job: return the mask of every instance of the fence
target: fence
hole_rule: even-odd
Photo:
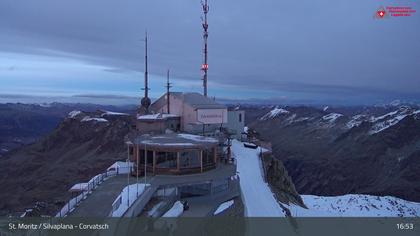
[[[72,212],[76,206],[92,192],[98,186],[104,181],[108,178],[114,176],[118,174],[118,171],[112,170],[108,170],[104,173],[102,173],[95,176],[90,180],[89,181],[86,186],[85,186],[81,189],[82,193],[75,197],[70,199],[66,203],[62,208],[56,215],[56,217],[64,217],[68,214]]]

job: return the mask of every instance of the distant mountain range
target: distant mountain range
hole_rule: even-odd
[[[257,131],[262,138],[272,142],[274,155],[279,159],[283,161],[297,189],[300,194],[329,195],[341,195],[353,193],[377,195],[390,195],[413,201],[420,201],[420,136],[420,106],[394,103],[381,106],[359,107],[322,107],[318,108],[301,106],[297,107],[246,107],[249,127]]]

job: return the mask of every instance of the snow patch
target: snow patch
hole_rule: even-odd
[[[234,204],[234,200],[230,200],[230,201],[225,202],[219,205],[219,206],[213,214],[214,215],[216,215],[224,211],[229,208]]]
[[[397,114],[399,111],[397,110],[392,112],[391,112],[378,117],[374,117],[370,119],[372,120],[369,121],[373,122],[377,122],[378,121],[386,118]]]
[[[301,122],[306,121],[310,119],[309,117],[301,117],[299,118],[294,120],[294,122]]]
[[[290,113],[290,112],[284,109],[280,108],[275,108],[269,112],[259,119],[261,120],[265,120],[274,118],[282,114],[286,114]]]
[[[149,186],[149,184],[133,184],[124,188],[123,190],[113,203],[112,205],[114,206],[118,206],[117,208],[113,210],[112,215],[112,217],[121,217],[132,205],[137,199],[137,198],[141,196],[145,189],[145,187]]]
[[[394,100],[388,104],[391,106],[397,106],[401,105],[401,101],[399,100]]]
[[[342,114],[336,113],[332,113],[328,114],[322,117],[322,120],[327,121],[330,123],[331,123],[335,122],[338,118],[343,116]]]
[[[174,117],[178,117],[180,116],[173,114],[169,114],[157,113],[155,114],[141,115],[137,116],[137,119],[140,120],[160,120]]]
[[[162,217],[179,217],[183,212],[184,208],[183,204],[179,201],[176,201],[172,207],[172,208],[167,211]]]
[[[125,113],[114,112],[110,111],[105,111],[101,116],[101,117],[108,116],[129,116],[129,114]]]
[[[68,190],[71,192],[79,192],[88,190],[88,183],[78,183],[74,185]]]
[[[114,171],[118,174],[125,174],[130,173],[130,169],[133,169],[135,163],[131,162],[118,161],[116,162],[107,168],[107,171]]]
[[[351,120],[346,123],[347,128],[350,129],[354,127],[357,127],[363,123],[363,121],[367,121],[368,119],[368,117],[367,116],[362,114],[357,114],[359,115],[354,115]]]
[[[80,121],[83,122],[92,122],[90,121],[99,122],[107,122],[109,121],[103,118],[94,118],[87,116],[85,117]]]
[[[396,124],[407,116],[408,115],[399,115],[395,117],[376,124],[372,127],[369,133],[369,134],[373,134],[378,133]]]
[[[73,110],[75,111],[71,111],[68,115],[69,118],[74,118],[78,115],[82,113],[81,111]]]
[[[420,203],[406,201],[395,197],[387,196],[383,197],[358,194],[348,194],[348,195],[328,197],[309,195],[300,195],[308,209],[303,208],[295,205],[290,206],[289,209],[292,215],[296,217],[416,217],[420,216]]]
[[[179,136],[177,137],[185,138],[183,139],[188,139],[193,141],[202,142],[218,142],[218,140],[214,138],[210,137],[207,137],[198,135],[194,135],[190,134],[181,133],[177,135]]]

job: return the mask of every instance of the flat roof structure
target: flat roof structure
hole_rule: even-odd
[[[216,138],[208,137],[183,133],[173,133],[175,134],[150,135],[146,134],[139,136],[130,141],[134,144],[144,148],[145,147],[149,150],[154,150],[158,151],[160,150],[181,151],[187,149],[208,149],[213,148],[217,146],[219,142]]]

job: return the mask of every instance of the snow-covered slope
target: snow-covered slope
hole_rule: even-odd
[[[347,217],[420,217],[420,203],[406,201],[395,197],[387,196],[383,197],[357,194],[349,194],[347,195],[330,197],[326,197],[309,195],[301,195],[308,209],[303,208],[295,205],[288,207],[291,212],[292,216],[299,217],[321,216],[330,217],[340,216]]]
[[[372,134],[378,133],[390,127],[395,125],[406,117],[410,115],[415,115],[416,113],[412,109],[405,107],[400,107],[398,110],[391,112],[381,116],[373,118],[369,121],[374,123],[369,133]]]
[[[340,196],[328,197],[309,195],[300,195],[308,209],[295,205],[287,205],[283,204],[284,207],[288,208],[293,216],[304,217],[311,217],[315,216],[322,217],[357,217],[396,217],[400,216],[405,217],[420,217],[420,203],[412,202],[389,196],[382,197],[358,194],[350,194]],[[234,140],[232,144],[233,153],[237,160],[238,175],[240,176],[240,184],[242,196],[245,208],[245,215],[249,217],[278,217],[285,216],[285,213],[271,191],[269,185],[264,182],[263,175],[259,158],[260,148],[255,149],[245,148],[241,142]]]
[[[230,200],[230,201],[225,202],[219,205],[219,206],[213,214],[214,215],[220,214],[222,212],[229,208],[234,204],[234,200]]]
[[[284,216],[285,214],[272,193],[267,183],[264,182],[258,155],[261,151],[260,148],[255,149],[245,148],[241,142],[234,140],[232,143],[232,149],[237,161],[237,169],[239,173],[241,192],[245,208],[245,216],[252,217],[275,217]]]

